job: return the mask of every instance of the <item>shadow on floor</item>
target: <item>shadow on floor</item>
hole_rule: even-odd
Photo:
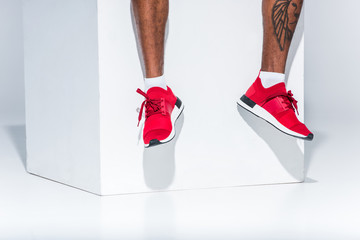
[[[317,132],[319,131],[315,132],[313,141],[310,142],[308,141],[305,142],[305,150],[306,148],[305,155],[305,167],[304,172],[305,170],[305,175],[306,177],[311,166],[311,164],[314,159],[313,158],[315,151],[325,143],[327,138],[323,132]]]
[[[174,139],[168,143],[157,146],[144,149],[143,156],[143,165],[144,177],[146,185],[151,189],[156,190],[163,190],[168,188],[172,183],[174,178],[175,172],[175,149],[176,143],[181,132],[184,122],[184,112],[179,117],[176,123],[175,127],[176,131],[176,135]]]
[[[26,132],[25,125],[8,125],[10,126],[5,126],[5,129],[17,152],[20,158],[25,169],[26,169]]]
[[[287,172],[298,181],[304,181],[304,173],[302,170],[304,167],[304,154],[301,148],[300,149],[299,141],[303,141],[287,135],[281,132],[274,127],[267,123],[267,122],[251,113],[247,110],[238,105],[237,107],[240,115],[245,121],[254,131],[259,137],[261,137],[270,148],[276,156],[279,161]]]

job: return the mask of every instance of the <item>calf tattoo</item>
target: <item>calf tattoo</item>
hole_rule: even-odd
[[[283,51],[287,42],[287,41],[291,41],[293,35],[293,31],[290,27],[296,24],[300,15],[301,6],[302,4],[302,0],[299,1],[299,6],[291,0],[276,0],[274,5],[272,9],[272,20],[274,28],[274,32],[281,51]],[[290,18],[295,20],[290,23]],[[293,8],[293,11],[290,10],[290,7]]]

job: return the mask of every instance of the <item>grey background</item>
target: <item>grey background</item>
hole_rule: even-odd
[[[23,57],[22,8],[22,0],[1,0],[0,3],[0,122],[10,122],[8,121],[24,122],[24,104]]]
[[[360,1],[353,0],[337,1],[319,0],[305,2],[305,121],[315,132],[316,137],[313,143],[306,143],[306,159],[308,166],[317,160],[317,153],[321,153],[321,157],[325,158],[330,161],[338,161],[344,165],[351,164],[355,169],[359,169],[358,161],[360,157],[358,134],[360,134],[360,102],[358,98],[360,85],[358,71],[360,60],[360,34],[358,30],[360,26],[360,20],[357,16],[360,5]],[[348,173],[335,171],[334,178],[339,178],[338,172],[345,175]],[[327,166],[323,166],[326,172]]]

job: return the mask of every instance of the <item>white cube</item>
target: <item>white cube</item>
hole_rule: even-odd
[[[303,169],[304,157],[303,142],[286,135],[237,106],[236,101],[256,78],[261,61],[262,31],[261,1],[229,0],[170,1],[169,36],[167,41],[165,74],[168,84],[185,105],[185,109],[177,123],[177,135],[173,142],[144,150],[140,134],[141,128],[137,127],[137,109],[143,100],[134,90],[143,86],[142,76],[132,24],[129,1],[113,0],[26,0],[24,6],[25,69],[26,93],[27,163],[27,170],[31,173],[100,195],[217,187],[278,183],[301,182],[304,178]],[[287,68],[288,76],[288,88],[292,90],[299,101],[300,120],[303,120],[303,65],[304,53],[302,32],[303,24],[301,19],[292,46]]]

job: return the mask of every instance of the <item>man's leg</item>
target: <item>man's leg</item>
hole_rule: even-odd
[[[142,54],[143,60],[145,67],[145,78],[151,78],[158,77],[163,75],[164,63],[165,30],[168,17],[169,5],[169,0],[132,0],[132,7],[135,19],[138,39]]]
[[[143,132],[143,138],[145,147],[154,146],[171,141],[175,135],[175,129],[174,124],[178,117],[182,113],[183,107],[182,102],[175,96],[170,88],[166,85],[164,77],[164,61],[165,39],[165,33],[169,7],[169,0],[132,0],[132,8],[136,24],[137,34],[143,62],[145,66],[145,92],[139,89],[136,91],[146,98],[142,105],[139,115],[139,123],[145,110],[145,120]]]
[[[285,85],[285,67],[288,53],[291,42],[300,14],[303,2],[302,0],[263,0],[263,22],[264,34],[263,45],[262,66],[259,76],[245,94],[241,98],[238,102],[238,104],[256,115],[262,118],[286,134],[299,138],[307,140],[313,140],[313,135],[304,124],[299,121],[296,116],[297,110],[297,102],[293,97],[291,91],[287,92]]]
[[[288,53],[290,45],[301,11],[303,3],[303,0],[263,0],[262,6],[263,18],[263,31],[264,29],[262,62],[261,71],[271,72],[284,73]]]

